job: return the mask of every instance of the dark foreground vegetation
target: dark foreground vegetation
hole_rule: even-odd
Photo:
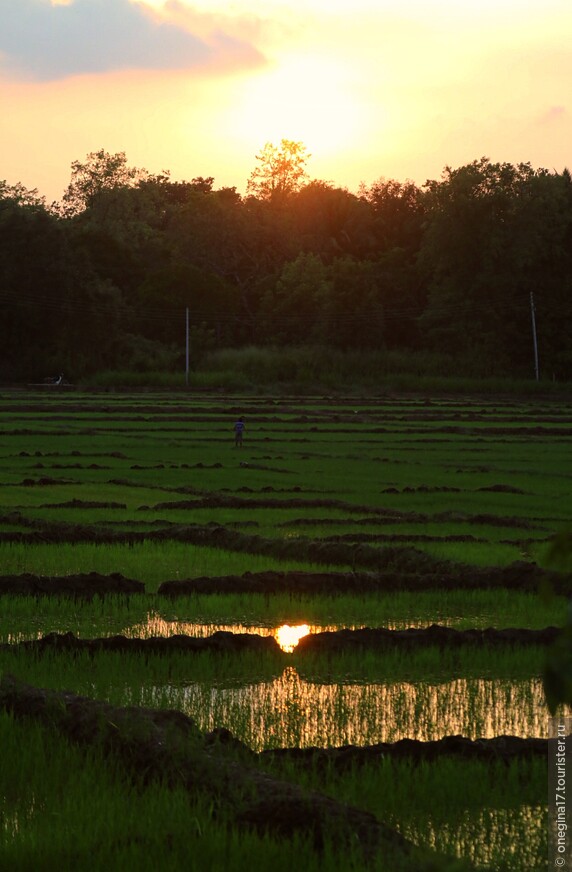
[[[366,367],[372,379],[389,367],[416,371],[436,375],[533,377],[535,372],[531,315],[535,313],[541,373],[548,381],[571,379],[570,322],[572,314],[572,183],[570,174],[490,162],[486,157],[457,169],[445,168],[441,179],[424,185],[381,179],[353,193],[307,176],[303,147],[286,141],[280,150],[265,152],[244,197],[234,188],[217,189],[209,176],[178,182],[128,166],[125,155],[96,152],[73,164],[71,182],[61,202],[48,207],[35,192],[0,181],[0,345],[0,379],[36,381],[61,373],[74,382],[104,370],[183,371],[185,360],[185,310],[189,308],[190,366],[209,369],[208,355],[252,345],[296,348],[302,344],[319,348],[316,355],[275,359],[280,381],[323,374],[332,368],[328,355],[353,354],[354,376]]]

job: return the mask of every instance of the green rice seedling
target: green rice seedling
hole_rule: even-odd
[[[241,574],[248,571],[277,570],[314,570],[315,566],[307,561],[281,560],[259,555],[227,551],[217,548],[177,542],[147,540],[137,543],[115,544],[76,543],[31,545],[26,543],[0,543],[0,566],[2,575],[16,575],[26,573],[48,576],[69,575],[93,571],[106,575],[118,572],[127,577],[143,581],[148,592],[154,592],[163,581],[203,576],[221,576],[231,574]],[[338,570],[346,567],[327,566],[319,568]]]
[[[179,598],[170,606],[159,598],[154,603],[154,613],[165,620],[192,621],[196,623],[238,622],[273,627],[288,623],[340,628],[381,627],[399,629],[411,626],[425,626],[435,623],[462,629],[473,627],[519,627],[539,628],[562,624],[567,602],[565,596],[544,600],[532,593],[520,593],[502,589],[465,591],[461,590],[381,593],[358,596],[353,595],[317,596],[276,594],[270,597],[257,594],[242,595],[220,594]]]
[[[451,680],[380,683],[305,680],[296,670],[289,667],[273,681],[237,686],[187,683],[184,687],[172,686],[152,688],[138,685],[130,703],[181,708],[196,719],[203,730],[223,725],[256,750],[279,747],[337,746],[346,744],[365,745],[408,738],[426,741],[459,734],[476,739],[502,734],[527,735],[542,735],[546,728],[546,718],[542,707],[544,699],[540,680],[458,679]]]
[[[507,566],[522,557],[521,547],[517,546],[488,543],[484,546],[476,543],[465,543],[449,542],[435,543],[420,543],[418,547],[427,553],[440,559],[472,566]]]
[[[416,649],[394,649],[383,651],[368,649],[347,649],[330,653],[305,652],[295,649],[291,659],[293,664],[305,677],[341,681],[382,681],[386,682],[412,680],[422,676],[423,680],[439,680],[443,677],[458,676],[517,678],[524,678],[541,675],[546,648],[531,645],[524,647],[511,646],[479,647],[469,645],[456,648],[423,647]]]
[[[204,685],[241,686],[253,681],[269,681],[282,674],[285,656],[279,651],[262,653],[247,651],[237,654],[180,653],[175,651],[163,656],[155,654],[130,654],[109,652],[87,653],[47,652],[41,656],[11,647],[0,651],[0,673],[14,673],[28,683],[53,689],[70,688],[83,695],[107,699],[118,705],[124,705],[126,694],[132,699],[138,685],[144,685],[154,693],[159,692],[161,687],[175,685],[183,688],[185,683],[192,682]]]
[[[61,633],[71,632],[82,638],[121,634],[127,627],[148,621],[150,609],[150,598],[145,595],[121,596],[96,597],[91,600],[58,596],[29,597],[11,596],[2,597],[0,619],[0,643],[15,643],[28,639],[37,639],[51,632]]]
[[[341,628],[378,627],[400,629],[412,626],[427,626],[435,622],[459,629],[491,627],[504,628],[508,627],[537,628],[562,624],[567,604],[566,598],[559,596],[545,600],[532,593],[520,593],[503,589],[464,591],[460,589],[443,591],[401,591],[384,594],[319,596],[275,594],[268,596],[257,594],[214,594],[178,598],[170,604],[160,597],[154,599],[152,615],[167,622],[172,621],[211,624],[236,622],[246,625],[277,627],[287,623],[291,625],[307,624],[317,627]]]

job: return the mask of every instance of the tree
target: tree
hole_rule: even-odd
[[[175,262],[148,275],[138,289],[137,308],[139,316],[138,331],[147,337],[169,343],[180,343],[183,335],[183,321],[185,309],[189,307],[192,326],[201,325],[212,332],[216,339],[221,339],[230,333],[237,310],[237,296],[233,288],[218,275],[185,263]]]
[[[544,170],[533,170],[530,164],[493,164],[486,157],[456,170],[446,167],[441,182],[427,182],[425,225],[420,261],[429,282],[429,303],[420,323],[433,347],[447,352],[469,354],[487,365],[486,374],[531,373],[529,343],[522,339],[530,335],[529,291],[538,292],[539,324],[546,325],[549,311],[558,312],[561,326],[568,313],[556,300],[556,291],[565,287],[568,298],[570,261],[565,240],[569,238],[571,213],[568,187],[564,178]],[[552,345],[566,343],[566,335],[560,327],[560,334],[552,336]]]
[[[359,191],[360,196],[371,206],[374,216],[374,225],[376,236],[383,251],[389,251],[394,248],[400,248],[416,251],[421,243],[424,213],[423,193],[411,180],[404,183],[381,178],[372,184],[369,188],[362,184]]]
[[[280,201],[297,191],[308,177],[306,170],[306,164],[310,156],[306,153],[306,149],[303,143],[282,139],[279,147],[267,142],[261,153],[255,156],[260,165],[255,167],[247,183],[247,194],[269,201]]]
[[[98,195],[102,192],[122,187],[132,187],[149,176],[146,170],[128,166],[125,152],[120,152],[112,155],[102,149],[87,155],[85,162],[76,161],[72,162],[72,174],[70,183],[63,196],[61,210],[67,218],[80,213],[92,206]]]
[[[310,253],[301,253],[295,260],[285,264],[275,285],[264,297],[260,308],[265,336],[286,343],[303,342],[307,343],[320,338],[317,327],[320,315],[330,290],[328,271],[318,256]]]
[[[323,308],[323,325],[324,337],[328,343],[342,349],[361,348],[365,347],[379,349],[384,347],[384,316],[373,264],[346,256],[334,260],[330,268],[331,282],[331,290]]]
[[[362,200],[343,188],[337,188],[323,181],[313,180],[301,188],[289,201],[288,208],[292,215],[292,227],[296,237],[296,243],[302,251],[311,251],[330,261],[345,254],[356,256],[363,256],[375,250],[375,241],[371,210]]]
[[[9,201],[15,205],[41,209],[45,209],[45,198],[39,194],[37,189],[28,190],[23,184],[19,182],[14,185],[10,185],[4,180],[0,180],[0,201]]]
[[[70,225],[40,205],[21,205],[13,198],[0,199],[0,299],[4,314],[0,322],[0,342],[3,350],[1,370],[3,377],[18,378],[29,377],[36,378],[54,371],[62,371],[72,378],[108,360],[118,333],[121,314],[121,302],[117,290],[108,283],[99,280],[84,257],[70,243]]]
[[[544,691],[547,705],[552,716],[556,715],[560,706],[572,706],[572,612],[569,607],[565,614],[565,622],[561,632],[554,645],[549,649],[545,662],[543,672],[543,679]],[[550,547],[546,555],[547,564],[558,572],[563,573],[563,577],[570,581],[572,568],[572,533],[568,531],[562,531],[553,537]],[[553,594],[545,592],[544,596]]]
[[[403,248],[394,248],[379,257],[373,264],[380,300],[383,307],[386,345],[388,349],[417,348],[422,344],[418,321],[425,309],[427,293],[415,260]]]

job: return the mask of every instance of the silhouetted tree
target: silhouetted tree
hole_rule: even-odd
[[[112,155],[101,148],[98,152],[89,153],[84,162],[73,161],[71,180],[63,196],[61,207],[62,213],[68,217],[75,215],[92,206],[97,195],[104,191],[120,187],[131,187],[149,175],[146,170],[128,166],[125,152],[120,152]]]

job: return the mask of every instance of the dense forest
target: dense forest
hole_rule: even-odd
[[[124,153],[95,152],[72,164],[71,181],[60,202],[49,205],[34,191],[0,181],[0,297],[2,305],[0,379],[34,379],[61,370],[72,378],[110,368],[149,370],[180,368],[185,351],[185,312],[188,307],[193,364],[212,349],[253,345],[318,345],[344,350],[364,349],[437,352],[449,355],[456,370],[476,359],[487,374],[533,377],[532,304],[534,308],[542,377],[560,380],[572,378],[572,178],[567,169],[561,173],[481,159],[457,169],[446,167],[440,179],[421,186],[382,178],[354,193],[307,176],[307,154],[302,144],[284,140],[279,147],[268,145],[259,154],[244,197],[234,188],[216,188],[212,177],[173,182],[167,172],[157,175],[129,166]]]

